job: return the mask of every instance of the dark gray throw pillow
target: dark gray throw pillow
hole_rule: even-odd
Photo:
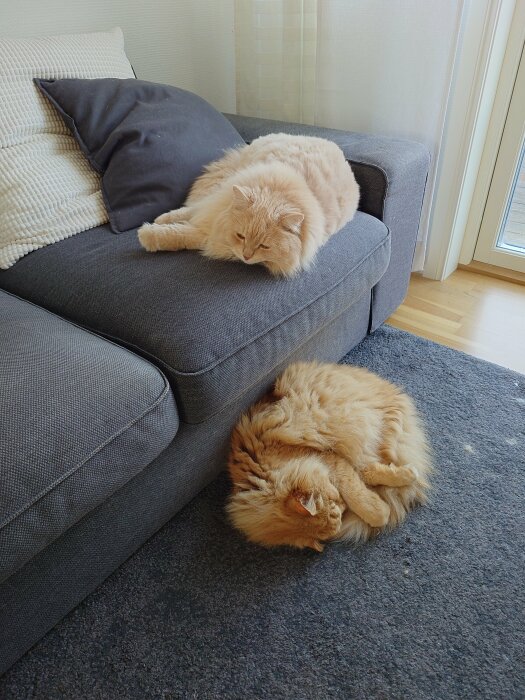
[[[102,190],[112,230],[118,233],[135,228],[169,210],[182,205],[194,180],[202,173],[204,165],[221,157],[226,149],[242,145],[244,141],[227,119],[204,100],[196,95],[176,87],[133,79],[74,79],[48,80],[36,79],[37,86],[59,111],[91,164],[102,176]]]

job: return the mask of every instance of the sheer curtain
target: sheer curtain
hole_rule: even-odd
[[[317,30],[318,0],[235,0],[235,28],[237,95],[237,110],[239,114],[294,121],[313,124],[315,116],[315,85],[317,62]]]
[[[433,155],[414,263],[415,271],[423,268],[432,194],[436,176],[436,160],[443,134],[446,110],[459,31],[463,2],[455,0],[332,0],[235,0],[236,84],[238,114],[289,120],[335,128],[415,139],[427,145]]]

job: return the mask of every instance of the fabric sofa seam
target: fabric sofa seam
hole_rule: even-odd
[[[110,333],[94,329],[90,326],[79,326],[79,328],[88,330],[93,335],[107,339],[118,347],[131,348],[134,352],[130,350],[131,354],[147,358],[151,365],[157,364],[166,371],[178,377],[193,377],[205,374],[236,355],[239,351],[243,350],[273,331],[284,323],[302,312],[334,290],[339,286],[370,257],[378,250],[386,245],[390,238],[390,228],[381,221],[388,234],[381,240],[379,244],[352,268],[336,283],[322,294],[314,298],[307,304],[288,316],[282,319],[276,324],[237,348],[228,355],[194,372],[184,372],[176,369],[166,362],[152,353],[137,345]],[[172,387],[173,391],[177,392],[177,387]],[[162,376],[165,375],[159,370]]]
[[[206,374],[265,336],[273,332],[277,328],[307,309],[313,304],[326,296],[346,281],[349,276],[357,270],[375,253],[382,248],[389,242],[391,235],[390,229],[382,220],[381,222],[386,230],[386,234],[376,246],[341,278],[325,291],[291,314],[282,319],[271,327],[237,348],[232,352],[205,367],[194,372],[183,372],[176,369],[162,359],[133,343],[125,341],[117,336],[86,326],[82,326],[49,310],[10,292],[5,292],[32,305],[36,308],[42,309],[48,313],[57,317],[72,325],[93,335],[107,340],[117,347],[126,349],[130,354],[145,357],[149,360],[149,364],[155,368],[170,388],[171,385],[161,370],[159,366],[176,376],[184,378],[194,377]],[[183,403],[179,396],[179,388],[173,385],[172,390],[176,394],[177,402]],[[212,416],[207,416],[204,420],[189,424],[200,424]],[[218,411],[211,415],[216,415]]]
[[[345,280],[371,257],[374,253],[385,245],[390,239],[390,229],[382,222],[385,227],[387,234],[374,249],[373,249],[341,278],[325,291],[297,310],[285,317],[275,324],[236,349],[229,354],[210,364],[205,367],[194,372],[184,372],[175,369],[168,365],[173,372],[179,376],[188,377],[193,377],[201,374],[205,374],[233,356],[253,343],[257,341],[311,306],[320,299],[326,296],[342,284]]]
[[[285,361],[295,352],[311,340],[328,326],[339,318],[349,307],[345,307],[337,316],[328,319],[323,325],[319,327],[312,333],[308,335],[301,344],[288,353],[286,357],[282,358],[267,371],[272,372],[280,364]],[[244,387],[243,391],[235,395],[228,404],[222,407],[202,420],[191,422],[181,421],[186,425],[201,425],[219,414],[253,387],[260,381],[261,377],[258,377],[256,380],[246,387]],[[354,304],[360,301],[362,297],[359,297]],[[369,292],[371,293],[373,287]]]
[[[170,394],[170,384],[166,381],[161,393],[154,403],[146,408],[141,414],[130,421],[106,439],[103,443],[99,445],[83,460],[58,478],[51,484],[34,497],[31,501],[27,503],[4,521],[0,523],[0,530],[5,528],[22,515],[30,508],[56,488],[58,486],[72,476],[102,450],[128,430],[131,427],[157,409]]]
[[[32,306],[37,309],[46,313],[94,337],[109,343],[109,344],[118,349],[123,350],[132,357],[143,359],[160,377],[165,387],[171,387],[167,378],[156,363],[145,358],[142,354],[131,351],[129,347],[138,347],[131,344],[124,344],[123,341],[116,342],[111,335],[106,335],[86,325],[81,325],[78,323],[30,300],[20,296],[0,287],[0,291],[8,295]],[[164,363],[169,370],[170,366]]]
[[[201,420],[195,421],[180,420],[184,425],[200,425],[219,414],[220,413],[243,394],[257,384],[260,379],[260,376],[256,381],[244,388],[242,392],[237,393],[228,403]],[[315,332],[311,333],[301,344],[299,348],[314,337],[328,325],[340,316],[349,307],[345,307],[340,313],[329,319],[320,327],[316,328]],[[162,360],[156,358],[148,353],[148,356],[153,358],[157,361],[169,371],[181,377],[195,376],[201,372],[193,374],[184,374],[176,371],[169,365]],[[388,234],[383,240],[370,254],[370,255],[384,245],[390,238],[390,231],[387,227]],[[206,370],[207,371],[215,369],[220,363],[233,357],[236,353],[233,353]],[[294,352],[298,348],[295,348],[292,352],[288,353],[285,358],[281,359],[278,363],[268,370],[270,372]],[[348,276],[347,274],[331,289],[334,289],[342,283]],[[274,327],[257,338],[263,337],[267,333],[282,325],[282,321],[279,325]],[[353,268],[350,272],[358,269],[359,265],[366,261],[365,257],[360,263]],[[140,352],[147,352],[136,346],[132,345],[130,346],[135,348]],[[297,314],[309,307],[312,303],[302,308]],[[243,349],[252,344],[251,342],[238,349]],[[315,301],[326,296],[326,293],[319,296]],[[371,295],[375,285],[369,290]],[[172,389],[176,391],[177,387]]]

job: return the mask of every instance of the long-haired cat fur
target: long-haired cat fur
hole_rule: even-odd
[[[335,143],[321,138],[280,134],[271,134],[255,139],[251,144],[229,151],[220,159],[207,166],[203,175],[196,180],[184,205],[180,208],[161,215],[151,224],[145,224],[137,231],[141,244],[148,251],[195,249],[212,258],[241,261],[248,264],[264,264],[272,274],[289,276],[310,265],[320,247],[336,232],[353,218],[359,202],[359,189],[352,171],[342,151]]]
[[[363,541],[382,530],[399,524],[413,505],[425,502],[431,464],[426,437],[412,400],[397,387],[367,370],[351,366],[313,363],[296,363],[289,366],[275,384],[273,391],[242,416],[233,432],[228,466],[233,488],[227,509],[234,525],[252,541],[267,546],[288,545],[322,551],[324,542],[331,540]]]

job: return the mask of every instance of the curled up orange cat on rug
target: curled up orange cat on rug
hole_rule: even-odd
[[[286,545],[323,551],[324,543],[335,540],[363,541],[383,530],[399,525],[414,505],[424,503],[429,486],[428,477],[432,469],[427,439],[412,400],[396,386],[363,368],[335,364],[295,363],[287,368],[268,395],[242,416],[233,432],[228,466],[233,488],[227,509],[233,523],[251,541],[267,546]]]

